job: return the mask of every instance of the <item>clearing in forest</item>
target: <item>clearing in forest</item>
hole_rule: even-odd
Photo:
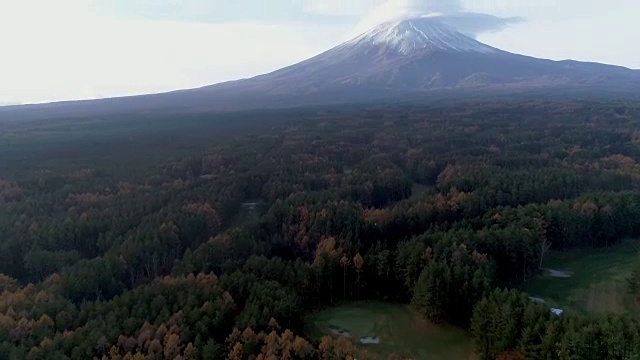
[[[630,275],[637,257],[640,244],[637,240],[633,241],[629,240],[620,245],[604,249],[585,251],[555,252],[550,254],[544,264],[545,268],[540,275],[533,278],[524,284],[521,289],[533,297],[542,299],[551,307],[583,313],[614,313],[619,314],[628,312],[635,313],[640,312],[628,290],[627,280]]]
[[[404,358],[443,360],[464,360],[475,359],[469,333],[454,327],[435,325],[421,318],[407,305],[379,302],[354,302],[333,307],[311,315],[307,321],[309,334],[315,337],[319,337],[325,335],[344,336],[348,337],[375,358],[385,359],[392,354],[400,355]]]

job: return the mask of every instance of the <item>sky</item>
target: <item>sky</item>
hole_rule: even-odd
[[[571,59],[609,63],[640,69],[640,47],[634,45],[640,37],[640,23],[636,19],[640,11],[640,1],[633,0],[57,0],[0,0],[0,105],[98,98],[149,93],[196,87],[265,73],[308,58],[332,47],[386,20],[410,14],[439,14],[457,28],[485,43],[512,52],[552,59]]]

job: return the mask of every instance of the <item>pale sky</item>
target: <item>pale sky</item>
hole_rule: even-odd
[[[0,104],[29,103],[107,97],[157,92],[196,87],[265,73],[313,56],[394,15],[407,10],[442,14],[487,44],[512,52],[546,58],[604,62],[640,69],[640,21],[640,1],[636,0],[54,0],[0,0]]]

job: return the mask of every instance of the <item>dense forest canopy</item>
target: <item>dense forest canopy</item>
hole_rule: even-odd
[[[220,114],[164,115],[131,114],[104,118],[71,118],[0,122],[0,359],[323,359],[374,358],[343,337],[310,338],[304,331],[305,313],[347,300],[378,299],[412,304],[425,318],[470,329],[481,359],[632,359],[640,357],[640,320],[632,316],[588,316],[568,313],[558,317],[513,288],[540,272],[547,250],[608,247],[640,234],[640,101],[583,101],[522,99],[460,103],[350,106]],[[640,269],[628,281],[640,299]]]

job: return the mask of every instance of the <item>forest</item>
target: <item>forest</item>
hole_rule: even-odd
[[[101,118],[62,118],[0,122],[0,359],[97,359],[101,360],[220,359],[376,359],[375,351],[366,351],[344,336],[313,337],[305,332],[305,314],[351,300],[376,300],[408,304],[430,322],[451,324],[470,332],[478,359],[640,359],[640,318],[633,314],[553,314],[545,304],[536,303],[516,288],[540,272],[547,252],[607,248],[640,236],[640,101],[627,99],[577,100],[514,97],[489,101],[352,105],[215,114],[124,114]],[[640,301],[640,260],[627,289]]]

